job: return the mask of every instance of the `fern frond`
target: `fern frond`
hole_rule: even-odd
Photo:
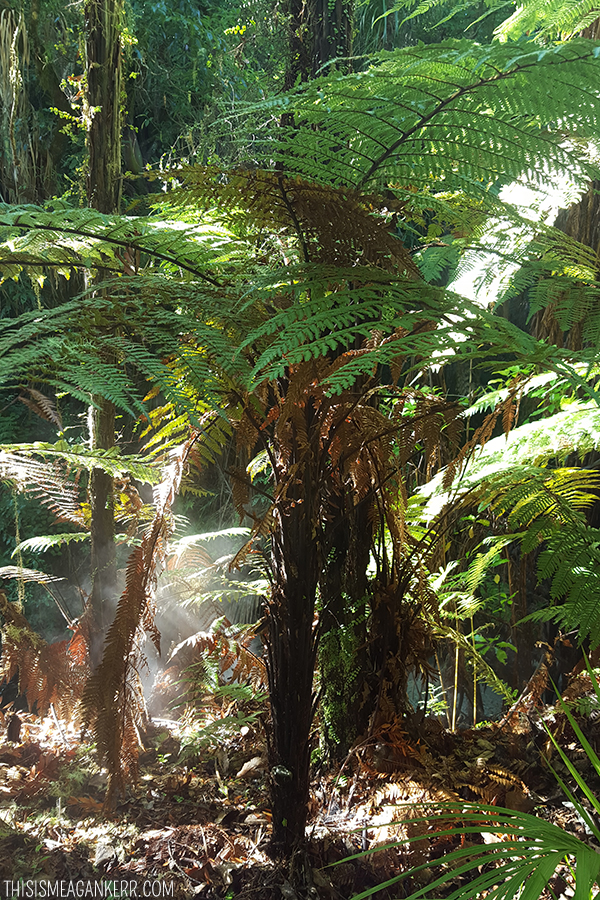
[[[181,671],[202,656],[209,656],[218,662],[218,674],[221,679],[231,669],[230,680],[250,683],[255,690],[265,690],[267,685],[266,667],[264,661],[249,650],[248,646],[257,633],[252,626],[234,626],[225,618],[218,620],[209,632],[198,632],[177,645],[172,652],[169,661],[170,667],[175,666]]]
[[[51,705],[62,718],[70,720],[76,715],[83,692],[85,681],[89,673],[87,619],[85,614],[75,628],[72,639],[49,644],[34,631],[20,611],[12,604],[8,603],[4,594],[0,591],[0,612],[6,620],[2,630],[2,656],[0,670],[0,681],[10,679],[18,675],[20,692],[26,695],[30,708],[36,708],[39,715],[46,715]]]
[[[239,246],[230,233],[215,225],[169,223],[154,217],[136,217],[108,216],[89,208],[78,209],[62,208],[54,212],[31,206],[17,207],[0,204],[0,241],[10,232],[10,243],[0,245],[0,272],[5,269],[7,277],[15,277],[15,271],[29,267],[86,267],[120,274],[127,273],[125,253],[136,254],[182,269],[213,285],[218,284],[218,275],[211,271],[212,266],[220,267]]]
[[[472,453],[466,464],[456,491],[457,495],[465,495],[488,482],[491,490],[520,481],[526,481],[528,476],[546,478],[549,474],[545,467],[551,460],[562,461],[575,452],[581,457],[600,446],[600,411],[596,403],[573,403],[567,409],[539,421],[527,423],[512,430],[508,435],[488,439],[483,447]],[[419,491],[430,498],[425,509],[425,515],[430,520],[452,496],[445,486],[453,481],[443,472],[438,474]],[[583,479],[590,477],[589,490],[594,491],[593,473],[582,474]],[[453,466],[451,475],[453,479],[457,467]],[[565,470],[570,471],[575,475],[577,470]]]
[[[495,35],[502,41],[510,40],[519,41],[525,36],[543,43],[550,39],[558,38],[566,40],[583,31],[598,19],[598,9],[593,0],[521,0],[516,10],[496,28]],[[404,22],[426,14],[434,9],[446,9],[446,14],[436,23],[437,27],[448,21],[457,14],[472,10],[475,16],[481,11],[481,3],[477,0],[462,0],[458,3],[447,0],[397,0],[384,15],[389,15],[407,11]],[[475,24],[483,19],[493,11],[512,7],[506,0],[486,0],[486,11],[470,24]]]
[[[155,518],[143,537],[141,545],[133,550],[127,566],[125,590],[119,601],[114,619],[107,633],[102,660],[97,670],[88,678],[83,697],[83,711],[86,724],[93,723],[99,753],[109,770],[109,784],[105,803],[109,808],[123,790],[127,779],[137,777],[138,729],[144,717],[145,710],[138,670],[140,650],[139,637],[143,630],[148,631],[158,646],[160,638],[154,624],[153,598],[158,560],[164,557],[166,542],[171,525],[170,511],[182,474],[186,459],[197,438],[195,433],[177,453],[173,453],[161,484],[154,489],[156,508]]]
[[[491,541],[492,545],[485,553],[478,553],[470,564],[465,577],[465,582],[469,591],[473,594],[477,591],[490,568],[494,566],[501,558],[502,551],[515,539],[516,535],[503,535],[495,536]]]
[[[16,453],[0,451],[0,480],[5,480],[13,484],[18,490],[26,492],[29,496],[38,499],[54,513],[58,521],[68,522],[80,526],[85,525],[85,518],[80,502],[78,485],[69,477],[69,473],[58,458],[56,462],[47,462],[35,458],[35,450],[29,445],[25,445],[23,452],[19,452],[19,446]]]
[[[593,0],[526,0],[518,5],[518,9],[495,30],[500,40],[517,40],[524,34],[536,35],[537,39],[560,39],[567,40],[592,25],[598,18],[598,8]]]
[[[20,542],[15,548],[11,556],[12,558],[18,553],[28,550],[35,552],[43,552],[53,547],[60,546],[64,544],[68,545],[73,542],[79,542],[90,539],[89,532],[75,532],[42,536],[37,536]]]
[[[561,623],[568,630],[577,629],[580,642],[589,637],[592,647],[600,645],[600,531],[583,524],[555,531],[548,539],[547,543],[538,560],[538,573],[540,578],[551,578],[551,595],[554,601],[563,600],[553,611],[553,618]]]
[[[90,449],[84,445],[70,444],[62,439],[55,443],[37,442],[30,444],[8,444],[0,445],[0,465],[17,467],[20,461],[24,464],[26,460],[37,457],[51,460],[56,459],[63,463],[67,472],[71,471],[100,469],[116,478],[128,475],[144,483],[155,484],[160,480],[160,472],[155,465],[149,464],[144,457],[132,454],[124,457],[117,446],[104,450],[96,448]]]
[[[230,528],[199,534],[185,536],[169,543],[169,557],[167,561],[167,569],[171,570],[182,567],[189,566],[195,567],[202,566],[211,566],[213,562],[207,551],[197,545],[223,538],[240,537],[247,538],[250,534],[250,529],[242,527],[230,527]]]
[[[514,180],[523,176],[535,183],[541,174],[536,161],[544,159],[550,169],[567,173],[583,181],[593,172],[586,160],[565,143],[575,103],[578,113],[577,133],[592,135],[598,131],[598,105],[594,91],[588,91],[600,63],[595,42],[579,39],[547,49],[495,44],[481,46],[464,40],[403,49],[380,55],[368,71],[342,77],[321,79],[285,98],[280,111],[295,116],[294,126],[283,130],[277,143],[271,141],[267,153],[288,173],[321,183],[366,188],[379,187],[382,183],[423,188],[438,180],[445,190],[458,189],[478,198],[484,191],[483,186],[502,176]],[[269,115],[277,103],[270,102]]]
[[[57,410],[54,402],[39,391],[28,386],[27,390],[30,396],[29,398],[21,396],[18,399],[34,412],[42,418],[52,423],[62,432],[63,426],[61,417]]]
[[[24,567],[7,565],[0,567],[0,578],[15,579],[19,579],[28,582],[33,582],[43,584],[48,584],[60,582],[65,580],[64,578],[50,575],[40,571]]]

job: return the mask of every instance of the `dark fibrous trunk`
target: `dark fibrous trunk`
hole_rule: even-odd
[[[310,513],[313,490],[308,473],[304,495],[287,502],[281,511],[272,536],[272,551],[275,586],[268,609],[269,639],[267,654],[272,723],[269,744],[273,832],[272,841],[274,849],[287,855],[304,841],[309,794],[310,736],[315,704],[313,684],[317,645],[314,624],[317,585],[321,564],[321,555],[317,535],[310,533],[316,520]]]

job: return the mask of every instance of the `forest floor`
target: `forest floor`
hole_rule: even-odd
[[[139,778],[110,814],[103,807],[108,775],[97,763],[93,747],[80,740],[80,734],[50,717],[44,720],[20,712],[20,728],[14,723],[0,742],[0,897],[92,896],[275,900],[345,900],[419,865],[434,861],[459,844],[436,834],[435,818],[429,825],[414,821],[419,803],[456,799],[493,804],[546,817],[583,838],[584,830],[545,763],[550,745],[541,720],[543,715],[594,790],[598,779],[561,713],[523,707],[505,721],[451,733],[438,720],[413,717],[387,727],[355,749],[343,763],[316,771],[312,786],[307,851],[287,865],[269,855],[270,815],[264,744],[256,721],[211,747],[190,739],[182,722],[155,719],[147,729],[139,762]],[[373,895],[380,898],[403,898],[433,877],[429,868]],[[592,714],[582,718],[589,741],[595,745],[600,726]],[[356,853],[379,848],[378,852],[351,859]],[[557,883],[553,886],[557,897],[566,885]]]

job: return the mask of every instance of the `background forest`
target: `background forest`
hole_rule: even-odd
[[[227,740],[249,734],[270,806],[269,853],[289,862],[290,896],[349,896],[359,888],[318,884],[296,860],[316,811],[315,778],[337,772],[333,793],[364,768],[387,773],[454,751],[457,733],[487,745],[456,793],[430,800],[481,801],[529,815],[536,804],[525,784],[527,754],[547,738],[544,705],[563,692],[562,729],[579,738],[597,779],[600,763],[571,704],[583,698],[596,709],[600,593],[599,207],[600,59],[597,12],[591,2],[445,3],[440,0],[280,0],[148,2],[140,0],[84,0],[66,7],[49,0],[5,1],[0,8],[0,599],[4,708],[19,693],[30,711],[5,709],[6,740],[18,744],[23,723],[50,716],[63,740],[69,727],[84,726],[107,773],[103,812],[115,812],[136,783],[155,720],[169,720],[211,762],[222,796]],[[570,800],[596,836],[595,790],[557,744],[555,750],[578,786]],[[540,896],[561,859],[580,850],[562,848],[542,879],[512,881],[494,896]],[[495,745],[507,724],[523,769],[505,763]],[[599,872],[593,856],[576,888],[586,898]],[[195,868],[205,896],[226,896],[231,879],[220,887]],[[425,859],[409,855],[385,872],[396,877]],[[426,890],[414,876],[396,897]]]

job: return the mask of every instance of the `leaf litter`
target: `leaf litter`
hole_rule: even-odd
[[[459,800],[503,806],[521,811],[532,811],[585,838],[584,827],[564,801],[545,760],[550,752],[541,717],[552,723],[553,732],[586,777],[590,777],[565,717],[548,709],[523,708],[499,723],[452,733],[437,720],[411,718],[388,724],[375,735],[356,745],[342,765],[318,766],[312,784],[306,849],[287,863],[270,855],[269,785],[264,740],[257,721],[229,734],[216,745],[185,744],[185,720],[151,720],[142,737],[144,748],[140,755],[140,777],[109,815],[103,807],[108,775],[98,765],[93,748],[71,724],[20,712],[19,742],[8,741],[6,721],[0,747],[0,882],[19,879],[60,880],[167,881],[173,898],[285,900],[346,900],[411,868],[435,860],[457,847],[456,838],[438,834],[444,827],[420,820],[423,804]],[[416,876],[374,895],[381,898],[399,898],[427,884],[426,868]],[[600,717],[585,711],[579,716],[590,742],[600,741]],[[567,872],[556,875],[554,887],[569,886]],[[579,697],[585,688],[569,688],[572,696]],[[362,851],[377,851],[357,858]]]

